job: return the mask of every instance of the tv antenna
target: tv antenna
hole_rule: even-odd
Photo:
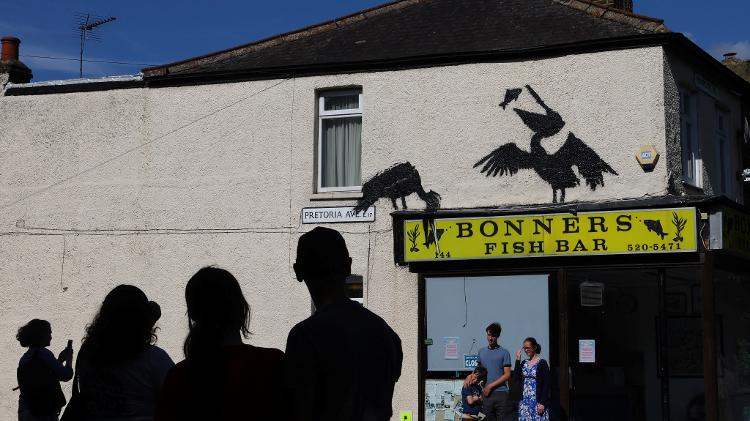
[[[78,15],[77,29],[79,30],[80,42],[79,67],[79,78],[83,78],[83,58],[84,48],[86,40],[94,40],[99,41],[100,39],[96,35],[91,33],[92,30],[100,26],[113,21],[117,18],[112,16],[106,17],[93,16],[87,13]]]

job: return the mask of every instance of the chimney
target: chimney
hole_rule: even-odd
[[[741,77],[750,82],[750,60],[744,60],[737,57],[737,53],[733,52],[730,52],[723,54],[723,59],[721,63],[728,68]]]
[[[633,0],[589,0],[593,3],[601,6],[610,7],[618,9],[632,13],[633,11]]]
[[[735,52],[734,52],[723,53],[724,61],[734,61],[739,60],[736,58],[737,54],[736,52]]]
[[[31,71],[26,65],[19,61],[19,48],[20,40],[15,37],[6,36],[1,38],[2,48],[0,56],[0,87],[4,87],[8,83],[29,83],[33,76]]]

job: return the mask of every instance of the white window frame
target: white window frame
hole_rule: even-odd
[[[729,112],[716,107],[715,135],[717,144],[719,171],[720,178],[718,191],[722,194],[732,197],[734,192],[732,156],[732,142],[730,142],[730,127],[731,120]],[[723,128],[720,123],[723,118]]]
[[[698,188],[703,188],[703,183],[702,174],[703,168],[699,138],[697,104],[698,96],[690,91],[680,90],[680,140],[682,152],[682,176],[683,182]],[[690,101],[690,111],[685,111],[685,101]],[[688,154],[688,143],[689,141],[692,154]],[[688,176],[688,169],[692,169],[692,176]],[[687,129],[689,124],[690,130]]]
[[[361,184],[357,186],[327,187],[322,187],[322,150],[323,128],[323,121],[327,119],[345,118],[358,116],[361,118],[363,114],[363,97],[361,89],[343,89],[339,90],[334,90],[320,91],[318,94],[318,129],[316,158],[317,162],[317,171],[316,178],[317,192],[361,192]],[[339,110],[325,110],[325,99],[337,96],[348,96],[354,94],[358,94],[358,108]],[[362,138],[362,134],[360,132],[360,142]],[[360,166],[362,161],[360,157]]]

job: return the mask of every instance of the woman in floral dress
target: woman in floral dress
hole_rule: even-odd
[[[550,398],[549,367],[548,363],[540,357],[541,347],[533,336],[524,340],[522,349],[517,350],[515,368],[513,374],[513,381],[523,385],[522,400],[519,403],[519,421],[549,421],[549,413],[548,406]],[[521,361],[522,350],[529,359]]]

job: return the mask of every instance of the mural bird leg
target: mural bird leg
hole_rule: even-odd
[[[561,191],[560,198],[560,203],[564,203],[565,201],[565,190],[564,188],[559,190]]]
[[[398,209],[397,205],[396,200],[395,198],[391,198],[392,204],[394,209],[397,210],[398,210]]]
[[[557,203],[557,189],[553,188],[553,203]]]
[[[407,209],[407,206],[405,200],[405,196],[403,196],[401,197],[402,205],[402,209]]]

